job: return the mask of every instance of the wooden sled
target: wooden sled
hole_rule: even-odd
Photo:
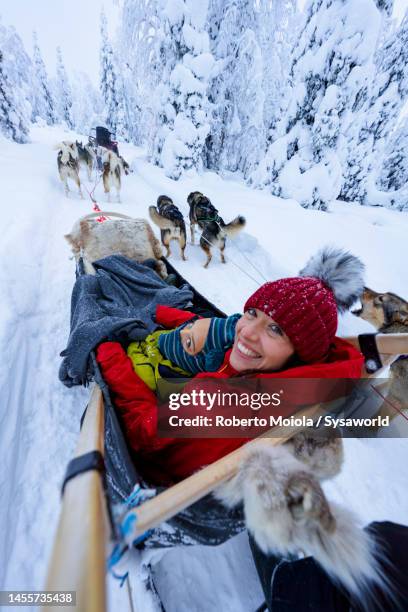
[[[50,561],[46,586],[47,590],[67,590],[76,592],[76,611],[81,612],[106,612],[106,561],[113,544],[109,505],[105,496],[103,471],[100,467],[105,455],[104,442],[104,430],[105,408],[101,389],[96,383],[92,390],[75,453],[79,467],[85,456],[84,472],[79,469],[65,483],[60,517]],[[130,546],[134,539],[171,518],[203,497],[236,474],[242,457],[250,445],[256,444],[280,445],[298,432],[299,428],[274,428],[274,438],[269,437],[267,433],[254,440],[140,505],[126,514],[134,520],[134,527],[125,538]],[[365,346],[370,345],[374,356],[381,356],[382,366],[374,372],[365,372],[364,377],[373,379],[380,378],[390,363],[403,353],[408,353],[408,334],[365,334]],[[322,412],[322,405],[315,405],[296,415],[316,418]],[[361,349],[359,337],[348,337],[347,340]],[[47,606],[47,610],[53,610],[53,606]],[[372,352],[366,359],[373,358]]]

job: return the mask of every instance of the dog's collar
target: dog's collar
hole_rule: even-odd
[[[213,217],[197,217],[197,221],[206,221],[219,223],[221,219],[219,215],[218,214]]]

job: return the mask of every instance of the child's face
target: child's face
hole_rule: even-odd
[[[237,323],[234,343],[230,358],[230,364],[236,371],[240,372],[249,370],[254,371],[277,371],[282,369],[294,352],[294,348],[290,340],[275,321],[258,309],[248,309]]]
[[[202,319],[198,319],[193,322],[187,324],[180,332],[180,336],[183,348],[188,354],[193,356],[201,352],[204,347],[207,337],[211,321],[210,317]]]

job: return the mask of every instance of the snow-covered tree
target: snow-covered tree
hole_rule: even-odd
[[[123,85],[117,67],[112,46],[109,39],[107,28],[107,20],[104,11],[101,11],[101,26],[100,30],[101,34],[100,67],[100,80],[101,92],[105,103],[106,123],[108,127],[118,138],[128,140],[124,103],[124,96]]]
[[[283,134],[277,133],[277,127],[288,106],[289,100],[289,69],[291,62],[291,55],[300,25],[300,14],[297,9],[297,0],[259,0],[259,38],[263,61],[264,70],[262,87],[265,95],[264,112],[264,120],[267,142],[269,143]]]
[[[74,72],[71,79],[72,103],[71,113],[76,130],[83,134],[90,134],[91,128],[104,122],[104,106],[99,91],[96,90],[88,75],[83,72]]]
[[[262,54],[258,39],[258,17],[253,0],[230,0],[223,2],[212,0],[208,18],[208,29],[210,34],[211,50],[217,60],[217,64],[209,94],[212,110],[211,130],[206,143],[206,157],[208,167],[216,169],[241,170],[246,176],[259,161],[259,155],[263,151],[265,138],[263,113],[264,103],[263,79],[264,75]]]
[[[305,24],[299,36],[299,41],[294,50],[291,71],[293,87],[290,103],[281,127],[284,135],[271,144],[264,159],[250,179],[255,185],[270,185],[273,193],[280,196],[297,199],[306,208],[326,209],[327,203],[339,196],[343,182],[343,173],[341,152],[346,144],[345,140],[348,127],[355,121],[361,121],[361,114],[368,100],[370,85],[375,75],[373,60],[381,27],[381,15],[373,0],[310,0],[305,9]]]
[[[122,80],[124,87],[124,103],[129,139],[136,144],[146,144],[150,158],[153,154],[153,147],[158,127],[158,108],[156,96],[152,94],[162,80],[165,67],[165,63],[160,55],[161,41],[164,35],[161,24],[162,16],[162,5],[161,0],[123,0],[122,12],[119,31],[117,39],[116,52],[122,68]]]
[[[70,129],[74,128],[72,113],[72,94],[62,57],[62,53],[60,47],[57,47],[57,70],[55,86],[55,93],[57,106],[59,110],[59,119],[65,122]]]
[[[27,142],[29,129],[25,119],[24,113],[22,113],[17,102],[14,97],[12,87],[6,73],[3,68],[3,55],[0,50],[0,130],[6,137],[20,143]]]
[[[28,141],[28,136],[32,105],[32,65],[21,40],[14,28],[3,26],[0,22],[0,45],[1,53],[0,76],[0,128],[7,137],[21,143]]]
[[[347,164],[344,164],[344,180],[341,195],[345,200],[356,200],[366,204],[381,204],[393,206],[395,202],[386,203],[388,198],[395,199],[396,195],[389,196],[379,193],[376,184],[376,180],[380,171],[387,137],[391,133],[395,126],[402,108],[408,96],[408,12],[399,27],[381,47],[376,56],[375,78],[373,78],[367,99],[360,115],[362,121],[350,125],[348,132],[348,146],[343,149],[343,153],[347,158]]]
[[[379,187],[382,191],[394,191],[399,190],[408,184],[408,118],[406,118],[396,129],[391,135],[386,148],[386,153],[378,183]]]
[[[48,125],[54,124],[56,119],[55,114],[55,103],[53,99],[49,83],[45,66],[38,43],[37,35],[34,31],[33,36],[33,61],[34,65],[33,74],[33,81],[34,87],[33,102],[32,117],[34,121],[39,117],[44,120],[45,120]]]
[[[203,1],[198,5],[192,0],[167,0],[162,8],[163,28],[163,36],[160,43],[160,54],[164,61],[163,82],[157,89],[158,100],[158,128],[154,144],[153,160],[164,168],[167,176],[178,179],[183,172],[194,169],[199,171],[203,166],[203,156],[205,141],[209,131],[209,103],[207,93],[209,79],[214,66],[214,59],[209,50],[209,38],[204,29],[207,13],[207,2]]]

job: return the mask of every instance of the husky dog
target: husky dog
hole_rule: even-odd
[[[143,219],[134,219],[121,214],[121,218],[98,222],[96,218],[102,215],[107,216],[112,215],[119,216],[118,213],[96,212],[85,216],[76,221],[70,233],[64,236],[70,245],[77,261],[82,255],[86,272],[90,274],[94,272],[92,262],[107,256],[118,253],[139,262],[151,259],[155,259],[155,269],[162,278],[167,278],[166,267],[160,259],[163,255],[162,248],[149,223]]]
[[[76,183],[81,198],[83,198],[79,176],[79,168],[78,149],[76,143],[67,141],[63,141],[55,145],[54,149],[58,151],[57,158],[57,162],[60,179],[64,184],[66,197],[68,198],[69,188],[67,180],[69,178]]]
[[[186,231],[184,219],[182,214],[169,196],[162,195],[157,198],[157,207],[153,206],[149,206],[149,214],[151,219],[161,230],[161,239],[162,243],[167,249],[166,257],[171,256],[170,243],[172,239],[178,240],[181,252],[182,259],[187,260],[184,253],[186,245]]]
[[[108,195],[108,200],[110,203],[110,190],[112,185],[114,185],[116,189],[118,202],[120,202],[121,179],[122,173],[129,174],[129,166],[123,159],[123,158],[112,151],[107,150],[104,154],[103,159],[103,170],[102,174],[103,180],[104,190]]]
[[[225,263],[224,251],[227,236],[233,236],[243,229],[246,223],[245,217],[241,216],[237,217],[229,223],[225,224],[224,220],[219,216],[218,211],[212,204],[208,198],[199,192],[191,192],[187,198],[190,209],[189,215],[191,234],[191,241],[194,245],[194,235],[196,223],[203,230],[200,240],[200,245],[207,256],[207,260],[203,267],[207,268],[212,258],[211,247],[216,245],[220,250],[221,262]]]
[[[286,444],[275,446],[265,440],[252,445],[247,451],[236,476],[218,488],[215,495],[226,507],[231,508],[243,502],[246,524],[262,552],[285,556],[302,552],[307,555],[312,555],[331,577],[343,585],[353,594],[362,600],[373,582],[387,588],[387,580],[381,571],[376,554],[376,543],[371,535],[359,527],[355,516],[347,509],[328,501],[319,481],[340,471],[342,460],[342,448],[340,438],[335,443],[332,439],[307,442],[307,437],[317,434],[300,433]],[[296,440],[299,435],[302,439]]]
[[[362,308],[351,311],[353,314],[362,318],[370,323],[377,328],[378,332],[386,334],[391,333],[408,333],[408,302],[394,293],[389,292],[379,293],[369,288],[365,287],[361,299]],[[387,399],[401,409],[408,409],[408,355],[403,355],[393,362],[390,368],[390,384]]]
[[[76,145],[78,153],[78,161],[79,165],[83,165],[86,167],[87,171],[88,180],[91,181],[93,166],[94,166],[95,154],[92,148],[89,144],[83,145],[81,141],[76,141]]]

